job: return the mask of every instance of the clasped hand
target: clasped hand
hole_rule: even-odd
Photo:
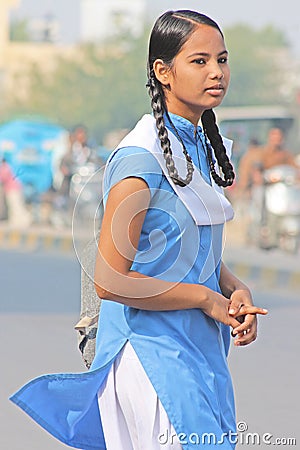
[[[253,304],[250,292],[247,290],[241,289],[233,292],[230,298],[229,307],[229,316],[237,320],[240,324],[240,325],[233,327],[231,334],[235,339],[234,344],[237,346],[244,346],[249,344],[255,340],[257,336],[257,314],[265,315],[269,312],[266,309],[255,306]]]

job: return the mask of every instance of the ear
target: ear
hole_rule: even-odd
[[[166,64],[160,59],[157,59],[153,64],[153,69],[156,77],[159,82],[164,86],[168,86],[170,81],[170,76],[171,72],[170,67]]]

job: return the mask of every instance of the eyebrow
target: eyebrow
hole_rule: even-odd
[[[203,52],[198,52],[194,53],[190,55],[189,56],[189,57],[202,56],[209,57],[210,55],[210,54]],[[226,50],[223,51],[218,54],[218,56],[224,55],[224,54],[228,55],[228,51]]]

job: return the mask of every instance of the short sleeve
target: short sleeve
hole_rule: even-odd
[[[130,177],[135,177],[143,179],[148,186],[152,197],[161,184],[163,175],[161,167],[154,156],[148,150],[138,147],[125,147],[118,150],[109,162],[106,168],[104,183],[104,192],[107,194],[113,185],[114,185],[123,179]]]

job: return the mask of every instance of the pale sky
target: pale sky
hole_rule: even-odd
[[[249,1],[237,0],[148,0],[150,13],[152,21],[155,16],[168,9],[195,9],[208,15],[218,22],[221,28],[237,23],[243,22],[256,27],[260,27],[268,24],[272,24],[284,31],[296,52],[300,58],[300,29],[299,6],[299,0],[286,0],[281,2],[274,0],[253,0]],[[61,24],[61,33],[63,38],[62,42],[71,42],[75,40],[78,35],[79,27],[79,6],[80,0],[20,0],[20,6],[17,12],[18,17],[40,17],[50,12],[56,15]]]

